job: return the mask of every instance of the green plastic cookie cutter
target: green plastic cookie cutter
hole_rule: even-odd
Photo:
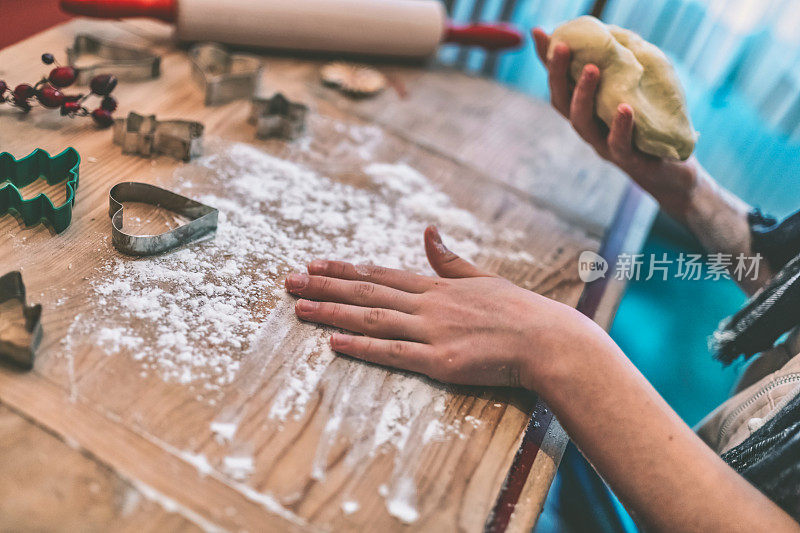
[[[27,227],[46,220],[56,233],[61,233],[70,225],[78,182],[80,157],[75,148],[69,147],[52,158],[46,150],[36,149],[28,155],[18,160],[11,154],[7,152],[0,153],[0,217],[12,211],[18,214]],[[50,186],[63,181],[66,187],[66,201],[57,208],[48,196],[42,193],[30,199],[24,200],[19,190],[43,177]]]

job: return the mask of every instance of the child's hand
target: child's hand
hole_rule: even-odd
[[[575,339],[575,332],[583,328],[600,329],[574,309],[521,288],[504,279],[483,271],[446,249],[434,227],[425,232],[425,247],[431,265],[442,277],[423,276],[403,271],[371,266],[360,266],[334,261],[314,261],[308,267],[309,274],[293,274],[286,278],[286,290],[302,298],[296,303],[296,314],[301,319],[334,326],[365,335],[334,334],[330,342],[336,351],[369,361],[425,374],[437,380],[461,384],[534,387],[538,371],[549,355],[561,355],[565,345]]]
[[[698,179],[699,165],[693,157],[684,162],[665,160],[643,153],[633,146],[634,111],[628,104],[621,104],[611,128],[607,128],[595,114],[595,94],[601,77],[597,66],[589,64],[584,67],[580,79],[573,85],[569,77],[571,52],[563,42],[555,47],[551,61],[546,60],[551,38],[539,27],[532,31],[538,56],[547,69],[552,107],[569,120],[575,130],[600,156],[616,165],[659,201],[669,213],[680,212],[684,207],[688,196]]]

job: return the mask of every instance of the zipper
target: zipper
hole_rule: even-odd
[[[717,444],[721,443],[731,426],[741,414],[745,410],[768,392],[779,386],[794,382],[800,382],[800,373],[792,373],[778,378],[762,388],[728,415],[725,417],[724,421],[719,430]]]

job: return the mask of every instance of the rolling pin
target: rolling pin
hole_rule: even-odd
[[[441,43],[454,43],[481,47],[492,50],[515,47],[522,43],[522,35],[517,29],[504,23],[455,26],[447,18],[442,2],[438,0],[119,0],[61,0],[62,10],[78,15],[106,18],[147,17],[175,24],[177,38],[182,41],[215,41],[228,44],[257,47],[324,52],[338,52],[399,57],[423,57],[433,54]]]

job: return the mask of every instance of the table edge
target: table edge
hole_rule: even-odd
[[[503,532],[507,530],[534,463],[541,450],[545,437],[557,421],[542,399],[538,399],[522,437],[521,442],[485,524],[484,531],[488,533]],[[636,186],[629,184],[611,225],[602,239],[599,254],[609,262],[609,272],[617,264],[615,259],[623,249],[637,210],[645,198],[644,193]],[[587,284],[584,288],[576,308],[588,317],[594,319],[612,279],[606,277]],[[37,34],[48,30],[56,26],[71,22],[74,17],[58,20],[44,20],[32,30],[23,34],[16,41],[0,46],[0,50],[13,46]]]

